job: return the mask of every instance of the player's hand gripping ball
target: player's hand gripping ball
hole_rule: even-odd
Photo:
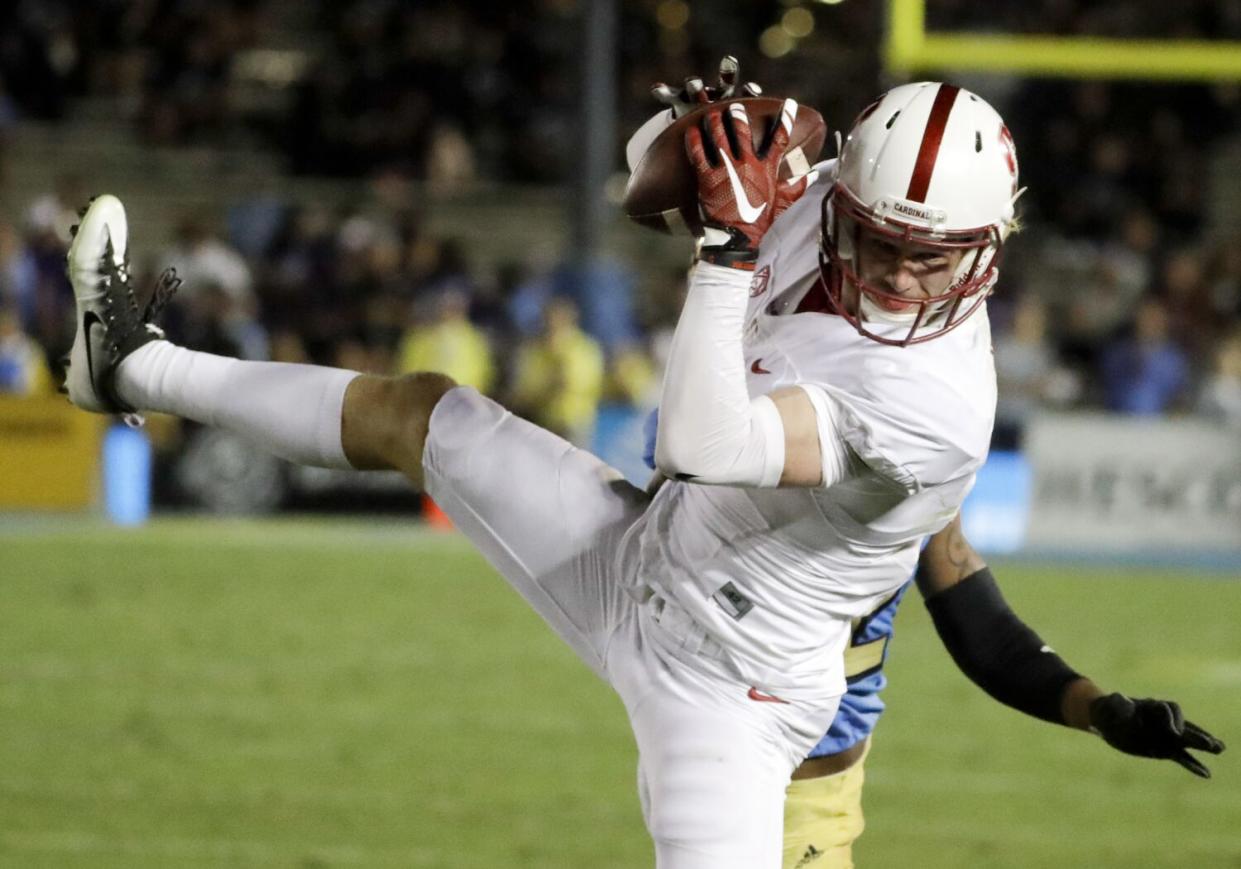
[[[820,113],[794,103],[795,112],[787,129],[782,123],[786,100],[766,97],[747,97],[704,104],[678,118],[654,139],[632,171],[623,201],[624,212],[639,224],[668,233],[687,232],[701,236],[705,222],[699,208],[700,188],[699,173],[686,150],[691,131],[697,135],[710,170],[719,170],[715,182],[727,183],[727,170],[718,158],[727,152],[733,171],[757,172],[755,161],[778,181],[795,180],[777,191],[791,203],[806,185],[796,180],[807,173],[819,156],[828,132]],[[766,206],[758,217],[768,225],[785,206],[765,198]],[[711,221],[721,219],[715,197],[710,202]],[[763,203],[757,203],[758,191],[750,190],[747,202],[763,209]],[[714,146],[714,141],[729,141],[730,148],[724,152]],[[726,124],[730,124],[734,138],[730,139]],[[738,114],[744,118],[743,124],[736,121]]]
[[[788,179],[780,178],[780,165],[787,151],[799,108],[795,100],[785,99],[782,104],[780,116],[768,141],[756,142],[746,108],[740,101],[707,112],[706,137],[698,126],[686,131],[686,151],[698,181],[698,198],[703,227],[721,230],[730,237],[729,246],[756,252],[763,236],[777,217],[800,197],[813,177],[813,173],[803,173]]]

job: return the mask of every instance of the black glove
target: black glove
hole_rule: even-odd
[[[1137,756],[1173,760],[1194,774],[1204,778],[1210,778],[1210,771],[1185,749],[1193,749],[1219,755],[1225,747],[1221,741],[1191,722],[1185,720],[1178,704],[1174,702],[1154,699],[1132,699],[1118,692],[1094,700],[1089,706],[1090,726],[1110,745],[1120,751]]]
[[[725,56],[720,63],[718,88],[705,87],[702,79],[695,76],[686,79],[682,89],[676,92],[666,84],[658,83],[652,87],[652,93],[659,102],[671,107],[674,117],[679,118],[691,111],[709,103],[739,97],[752,97],[761,95],[762,90],[756,83],[748,82],[738,86],[739,72],[739,63],[734,56]]]

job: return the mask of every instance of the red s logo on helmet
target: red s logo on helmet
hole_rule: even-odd
[[[1000,129],[999,138],[1000,144],[1003,151],[1005,160],[1013,182],[1013,191],[1016,192],[1018,177],[1018,165],[1014,140],[1009,130],[1006,125],[1001,125]]]

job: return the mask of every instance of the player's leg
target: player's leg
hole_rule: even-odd
[[[655,599],[617,633],[609,653],[609,675],[625,703],[639,751],[639,785],[644,819],[656,848],[658,869],[775,869],[780,868],[785,789],[794,768],[822,735],[837,711],[835,698],[821,705],[755,701],[731,664],[708,644],[701,647],[691,635],[665,628],[668,602]]]
[[[167,413],[233,432],[283,458],[305,465],[364,470],[401,470],[418,488],[422,486],[421,454],[431,412],[439,398],[456,385],[450,378],[433,372],[385,378],[319,366],[237,360],[189,350],[158,339],[142,346],[119,362],[115,379],[115,395],[130,408]]]
[[[190,350],[161,339],[147,342],[119,362],[111,385],[114,394],[127,410],[161,412],[231,431],[283,458],[308,466],[350,468],[341,440],[341,418],[345,392],[358,373],[316,366],[238,360]]]
[[[164,412],[234,431],[276,454],[300,463],[329,467],[350,467],[341,440],[341,420],[346,390],[358,375],[354,372],[310,366],[241,361],[188,350],[169,343],[150,321],[167,295],[159,293],[144,309],[136,302],[128,271],[128,226],[123,206],[114,196],[97,196],[84,212],[68,254],[68,272],[74,290],[78,317],[65,387],[72,403],[88,411],[114,413],[150,410]],[[378,419],[377,429],[388,428]],[[167,294],[175,287],[164,285]]]
[[[322,367],[236,360],[187,350],[159,339],[132,298],[126,262],[128,227],[123,207],[117,198],[103,195],[88,207],[69,253],[69,267],[80,317],[67,386],[73,403],[92,411],[147,410],[166,412],[236,432],[279,456],[320,467],[399,468],[420,486],[423,482],[423,449],[433,412],[454,383],[435,373],[383,379]],[[526,598],[598,670],[599,631],[615,619],[621,592],[611,580],[615,543],[644,507],[645,497],[599,461],[550,434],[516,418],[470,390],[454,390],[450,409],[440,414],[430,493]]]
[[[861,798],[864,780],[864,762],[869,750],[869,739],[861,756],[844,770],[833,774],[793,780],[788,785],[785,804],[783,869],[853,869],[852,845],[865,829]]]
[[[359,470],[396,469],[402,471],[417,488],[424,488],[422,457],[432,411],[442,396],[457,385],[451,378],[437,373],[423,372],[396,377],[359,376],[350,383],[345,393],[341,413],[341,440],[344,453],[351,465]]]
[[[460,386],[440,398],[431,415],[422,462],[426,491],[497,570],[596,673],[606,678],[604,653],[613,630],[636,605],[625,589],[631,561],[620,551],[623,538],[644,511],[649,498],[595,456],[514,415],[472,389]]]
[[[114,196],[106,195],[93,199],[76,229],[67,262],[77,302],[78,321],[66,385],[71,400],[82,409],[98,412],[149,411],[166,413],[232,431],[290,461],[322,467],[401,470],[421,485],[421,452],[431,411],[439,397],[455,385],[449,377],[431,373],[384,378],[324,367],[238,360],[192,351],[169,343],[148,324],[153,311],[139,309],[129,285],[127,258],[128,226],[123,206]]]
[[[113,196],[101,196],[86,211],[68,255],[79,316],[67,384],[71,400],[84,409],[102,412],[150,410],[170,413],[236,432],[274,453],[300,463],[329,467],[398,468],[421,486],[424,467],[434,475],[428,491],[536,609],[598,671],[606,627],[615,622],[625,597],[614,581],[616,544],[645,507],[646,497],[600,461],[547,432],[517,419],[471,390],[454,389],[451,379],[433,373],[381,379],[341,370],[311,366],[235,360],[187,350],[165,341],[133,299],[127,268],[128,225],[122,204]],[[427,465],[422,452],[429,432],[438,433],[436,460]],[[448,394],[454,396],[450,409],[433,415]]]
[[[647,828],[655,844],[657,869],[777,869],[780,863],[784,789],[788,781],[789,763],[782,752],[758,736],[750,723],[722,709],[687,701],[667,692],[644,702],[630,716],[639,748],[639,785]]]

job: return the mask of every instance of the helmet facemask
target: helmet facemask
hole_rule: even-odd
[[[981,306],[996,283],[1002,239],[995,226],[968,230],[936,231],[884,216],[862,205],[838,184],[825,195],[821,208],[820,268],[830,306],[864,336],[884,344],[906,346],[937,338],[959,325]],[[915,244],[927,250],[962,253],[947,290],[936,295],[915,300],[862,279],[857,261],[862,230],[888,238],[899,244]],[[846,298],[849,286],[857,289],[857,299]]]

